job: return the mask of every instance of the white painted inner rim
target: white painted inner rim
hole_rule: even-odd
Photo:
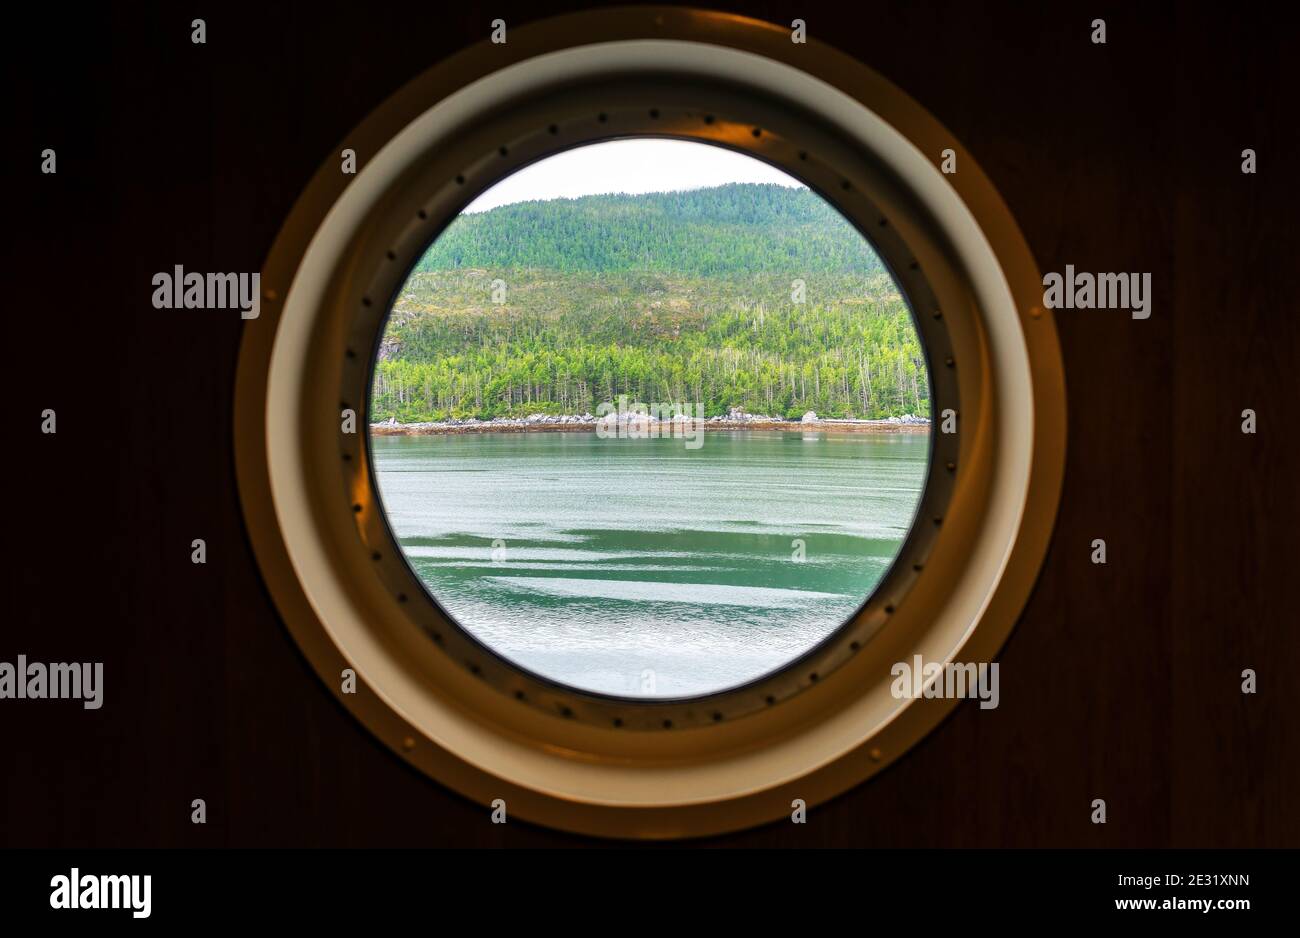
[[[995,252],[970,211],[928,156],[876,114],[832,86],[783,63],[731,48],[677,40],[635,40],[588,45],[538,56],[494,72],[433,105],[384,146],[342,191],[306,250],[285,299],[268,373],[267,444],[272,495],[288,552],[306,596],[334,642],[361,678],[383,673],[385,681],[367,683],[397,713],[439,745],[486,772],[523,787],[565,799],[600,804],[649,807],[708,803],[764,790],[793,781],[855,749],[915,701],[894,699],[885,680],[847,707],[790,740],[705,763],[628,769],[597,761],[581,761],[499,734],[427,693],[404,669],[384,660],[389,653],[368,629],[366,616],[335,576],[309,502],[305,456],[297,445],[303,388],[294,379],[304,371],[312,330],[334,270],[371,206],[429,144],[487,107],[515,96],[516,92],[561,77],[572,80],[610,70],[674,70],[707,79],[721,79],[799,100],[859,141],[891,167],[942,226],[983,315],[992,372],[990,408],[995,415],[994,482],[981,529],[951,601],[915,647],[927,661],[953,660],[981,618],[1000,580],[1020,525],[1029,481],[1033,416],[1030,362],[1016,304]]]

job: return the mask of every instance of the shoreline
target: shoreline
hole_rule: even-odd
[[[707,418],[697,424],[693,421],[663,421],[651,420],[635,429],[635,435],[657,436],[681,435],[683,431],[753,430],[806,431],[858,433],[907,433],[930,432],[931,422],[922,418],[869,420],[841,419],[789,420],[767,417],[744,418]],[[527,418],[495,419],[491,421],[454,421],[401,424],[394,421],[370,424],[370,432],[375,435],[440,435],[491,432],[596,432],[601,420],[575,416],[539,419]],[[624,436],[629,429],[627,421],[616,424],[605,420],[606,426]]]

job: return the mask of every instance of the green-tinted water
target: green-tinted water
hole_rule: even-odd
[[[445,609],[480,640],[507,658],[543,676],[578,688],[625,696],[685,696],[717,691],[760,677],[814,646],[857,609],[890,565],[908,530],[921,495],[927,463],[928,435],[758,431],[709,431],[695,450],[679,439],[602,439],[592,432],[538,432],[376,437],[372,439],[379,489],[388,517],[410,563]]]

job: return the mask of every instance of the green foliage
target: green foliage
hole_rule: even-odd
[[[924,361],[909,310],[867,243],[830,207],[806,190],[737,185],[684,193],[593,197],[509,206],[458,219],[426,254],[400,294],[381,343],[369,417],[410,422],[455,418],[587,413],[625,393],[638,402],[702,402],[709,417],[739,406],[750,412],[797,418],[810,409],[822,416],[882,417],[930,410]],[[506,303],[492,305],[492,280],[506,282]],[[804,303],[790,297],[795,278],[807,283]],[[782,259],[779,251],[793,251],[798,260]]]
[[[471,268],[539,268],[564,272],[623,272],[633,270],[704,276],[732,273],[781,272],[791,278],[829,272],[881,273],[884,267],[871,247],[833,207],[813,191],[770,184],[732,184],[706,189],[639,195],[601,195],[514,204],[456,218],[416,265],[418,273]]]

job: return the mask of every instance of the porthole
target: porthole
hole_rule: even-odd
[[[237,409],[238,468],[246,518],[265,577],[290,630],[321,676],[367,727],[420,769],[485,805],[503,797],[518,817],[599,835],[663,837],[731,830],[785,815],[793,798],[814,804],[872,775],[936,725],[953,700],[895,698],[889,691],[891,664],[919,654],[928,660],[988,660],[998,651],[1033,583],[1054,517],[1063,460],[1064,392],[1053,320],[1035,305],[1039,279],[1022,238],[973,160],[918,106],[863,66],[816,43],[792,44],[783,30],[753,21],[686,10],[640,9],[567,16],[515,30],[505,47],[484,43],[439,66],[400,93],[347,138],[363,165],[351,179],[332,161],[322,168],[281,233],[263,272],[264,315],[249,325],[241,357]],[[390,312],[430,244],[475,198],[519,170],[585,147],[649,137],[743,154],[788,174],[829,203],[873,244],[909,306],[926,355],[932,428],[911,529],[853,616],[773,667],[686,693],[637,694],[545,671],[457,621],[422,580],[387,513],[367,421],[375,356]],[[947,178],[936,164],[945,148],[957,151],[962,172]],[[356,694],[342,690],[345,669],[357,675]]]

